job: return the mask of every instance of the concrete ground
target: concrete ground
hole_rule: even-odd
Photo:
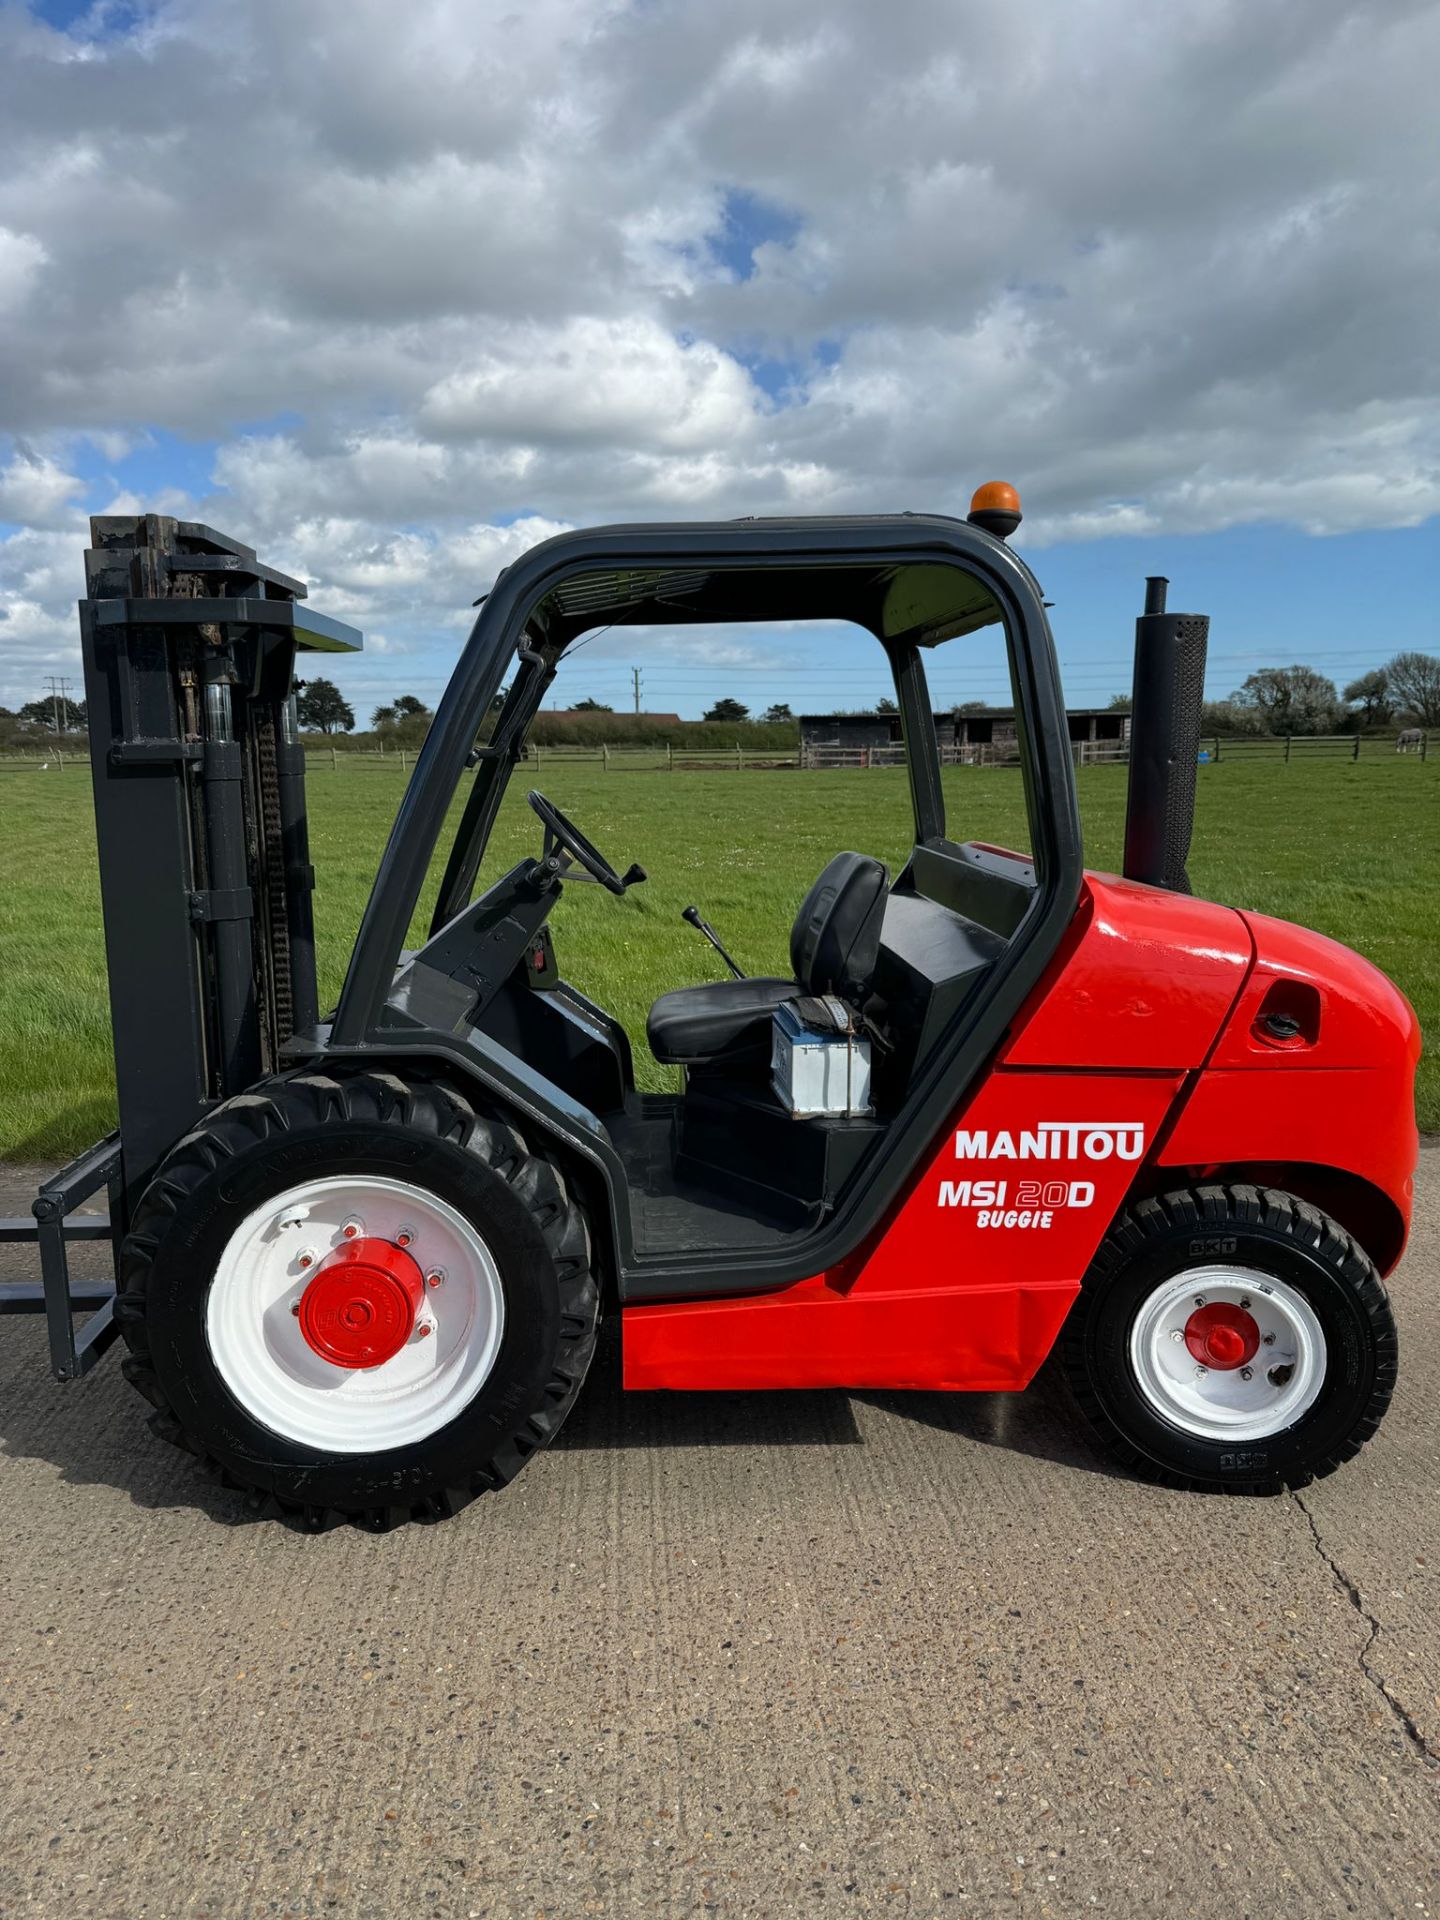
[[[507,1491],[440,1527],[312,1538],[257,1520],[151,1435],[113,1354],[80,1386],[51,1383],[39,1321],[9,1321],[0,1337],[0,1913],[96,1916],[464,1916],[930,1914],[1404,1915],[1431,1913],[1440,1889],[1440,1148],[1425,1152],[1417,1234],[1395,1286],[1403,1338],[1401,1386],[1382,1435],[1356,1462],[1301,1496],[1254,1502],[1172,1494],[1115,1476],[1096,1458],[1053,1378],[1020,1397],[817,1393],[623,1398],[611,1348],[560,1441]],[[27,1183],[9,1169],[0,1211],[19,1211]],[[2,1249],[7,1278],[27,1273],[29,1254]]]

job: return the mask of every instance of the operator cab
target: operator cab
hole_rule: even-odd
[[[514,675],[489,737],[475,752],[478,768],[440,889],[430,940],[397,971],[380,1023],[392,1032],[446,1033],[584,1138],[627,1217],[618,1237],[637,1265],[663,1268],[802,1245],[888,1154],[934,1138],[933,1111],[953,1109],[964,1090],[967,1040],[976,1063],[994,1049],[984,1018],[1001,1004],[1044,902],[1044,825],[1032,802],[1041,770],[1028,727],[1033,694],[1002,587],[952,554],[786,555],[756,563],[753,527],[742,561],[582,568],[562,575],[512,611]],[[789,941],[790,973],[745,977],[693,907],[684,915],[716,945],[734,977],[662,991],[650,1006],[645,1035],[656,1062],[683,1072],[679,1093],[638,1091],[628,1034],[616,1018],[565,980],[547,923],[567,879],[586,877],[618,898],[648,877],[637,863],[622,872],[546,795],[528,794],[542,829],[542,846],[473,901],[469,897],[506,780],[522,755],[526,728],[574,642],[600,626],[840,619],[869,630],[883,650],[898,709],[914,824],[910,853],[893,871],[871,853],[838,848],[797,904]],[[951,837],[925,658],[944,643],[963,643],[984,627],[1003,634],[1032,834],[1042,859]],[[800,1118],[772,1072],[779,1026],[806,1043],[828,1022],[851,1056],[862,1046],[868,1075],[863,1100]],[[997,539],[983,539],[1012,569],[1020,566]]]

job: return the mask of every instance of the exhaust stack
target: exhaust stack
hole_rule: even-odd
[[[1209,616],[1166,612],[1167,579],[1156,575],[1147,579],[1144,613],[1137,620],[1123,869],[1126,878],[1180,892],[1192,891],[1186,868],[1191,842]]]

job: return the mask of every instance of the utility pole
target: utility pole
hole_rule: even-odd
[[[64,722],[68,717],[70,680],[66,677],[47,676],[52,699],[52,708],[57,741],[65,730]]]
[[[634,692],[634,711],[637,716],[641,713],[641,693],[642,671],[637,667],[632,667],[632,677]]]

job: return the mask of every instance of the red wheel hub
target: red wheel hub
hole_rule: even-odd
[[[1259,1329],[1253,1316],[1242,1307],[1224,1302],[1216,1302],[1198,1309],[1190,1315],[1184,1330],[1185,1343],[1192,1357],[1198,1362],[1214,1370],[1225,1371],[1238,1369],[1252,1360],[1260,1345]]]
[[[359,1238],[341,1245],[320,1264],[299,1302],[299,1327],[308,1346],[328,1363],[351,1370],[378,1367],[393,1357],[410,1339],[425,1291],[422,1271],[411,1255],[393,1243],[377,1238]]]

